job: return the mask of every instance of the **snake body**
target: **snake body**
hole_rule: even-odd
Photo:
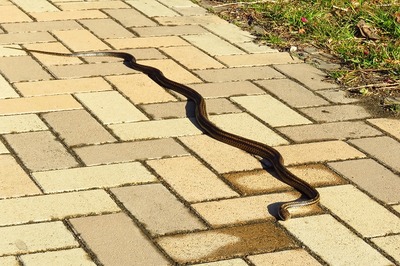
[[[319,202],[319,192],[309,184],[292,173],[284,166],[284,162],[280,153],[275,149],[265,144],[236,135],[221,129],[209,120],[207,113],[205,99],[195,90],[187,86],[169,79],[158,69],[153,67],[137,63],[135,57],[129,53],[119,52],[95,52],[59,53],[36,50],[26,50],[26,51],[58,56],[77,57],[100,56],[123,58],[125,65],[133,69],[141,72],[145,74],[155,82],[161,86],[181,94],[195,103],[195,117],[201,129],[210,136],[217,140],[245,151],[252,154],[259,156],[265,159],[270,163],[282,182],[286,183],[300,192],[309,198],[305,200],[296,200],[287,202],[282,204],[279,209],[278,214],[282,220],[288,220],[291,216],[289,210],[295,208],[313,205]]]

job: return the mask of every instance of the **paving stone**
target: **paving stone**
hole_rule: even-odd
[[[213,24],[217,23],[226,24],[227,22],[223,19],[213,15],[206,15],[202,16],[186,16],[164,17],[154,17],[154,18],[159,24],[164,25],[198,25]]]
[[[235,81],[231,82],[227,81],[229,82],[207,83],[195,84],[191,84],[190,87],[194,89],[198,92],[205,98],[211,98],[226,97],[242,95],[265,94],[263,90],[256,86],[252,83],[248,81]]]
[[[246,96],[232,97],[231,99],[249,111],[268,124],[273,127],[279,126],[296,125],[305,124],[309,124],[312,122],[300,114],[296,112],[281,102],[269,95],[259,95],[257,96]]]
[[[91,190],[85,191],[67,193],[46,195],[7,199],[0,201],[0,205],[4,214],[0,219],[0,225],[8,225],[26,223],[34,221],[37,222],[43,221],[60,220],[72,216],[76,217],[103,213],[108,212],[116,212],[120,210],[119,208],[106,192],[102,190]]]
[[[1,257],[0,260],[0,265],[14,266],[18,266],[20,265],[18,259],[17,261],[17,257],[11,256],[7,256],[5,257]]]
[[[150,103],[165,102],[176,101],[176,99],[163,88],[153,81],[147,75],[143,74],[134,74],[130,75],[109,76],[105,78],[116,86],[119,91],[120,91],[134,103],[136,104],[145,103]]]
[[[16,57],[0,57],[0,69],[5,77],[11,82],[26,81],[40,80],[47,79],[51,79],[51,76],[36,62],[32,58],[28,56],[18,56]],[[14,66],[23,66],[23,71],[21,71],[21,68]]]
[[[362,239],[358,237],[343,225],[339,222],[329,215],[320,215],[287,220],[289,221],[280,222],[285,228],[325,261],[331,265],[367,265],[374,261],[374,265],[390,265],[391,263],[376,250],[369,245]]]
[[[318,107],[302,108],[301,111],[312,118],[319,122],[328,122],[341,121],[357,119],[362,119],[367,118],[372,116],[361,106],[353,105],[337,105],[335,106],[328,106]]]
[[[68,30],[66,31],[53,31],[53,34],[62,42],[71,49],[76,52],[86,51],[101,50],[105,50],[110,48],[105,44],[93,34],[87,30]]]
[[[75,21],[69,20],[65,20],[67,21],[56,21],[34,22],[30,22],[12,23],[2,24],[2,27],[7,30],[8,33],[13,32],[17,33],[28,32],[43,32],[55,30],[69,30],[82,29],[82,26]]]
[[[70,11],[65,11],[43,12],[31,12],[30,15],[34,17],[37,21],[58,21],[67,20],[86,19],[107,18],[107,16],[102,12],[98,10],[74,10]]]
[[[250,256],[248,258],[255,266],[270,265],[276,265],[276,266],[280,265],[303,266],[317,266],[321,264],[306,251],[302,249],[293,249],[289,250],[277,252],[262,254]]]
[[[149,0],[127,0],[126,2],[133,6],[136,9],[140,11],[147,16],[152,17],[171,17],[178,16],[180,15],[163,5],[158,2]]]
[[[143,223],[144,227],[154,235],[164,234],[168,233],[206,229],[205,225],[179,201],[161,184],[150,184],[148,185],[134,186],[124,187],[112,189],[112,191],[118,199],[138,220],[139,222]]]
[[[147,27],[156,26],[157,24],[153,21],[141,13],[134,9],[105,9],[104,12],[108,14],[113,18],[120,22],[123,26],[128,27]]]
[[[377,119],[372,119],[366,120],[370,123],[374,125],[384,131],[390,134],[399,140],[400,140],[400,120],[395,119],[381,118],[375,118]]]
[[[23,32],[20,32],[16,33],[0,34],[0,44],[23,44],[30,43],[43,42],[47,42],[56,41],[54,37],[47,32],[28,32],[30,33]]]
[[[203,69],[218,68],[222,68],[225,66],[220,63],[211,57],[196,48],[192,46],[184,46],[180,47],[167,47],[160,49],[170,56],[189,69]]]
[[[71,219],[70,222],[80,236],[99,259],[102,264],[107,265],[170,265],[169,263],[153,245],[133,222],[129,217],[122,213],[97,216],[77,218]]]
[[[316,93],[321,95],[330,101],[334,103],[345,104],[358,102],[360,100],[356,98],[350,98],[348,95],[348,93],[342,89],[329,89],[327,90],[321,90],[316,92]]]
[[[68,168],[79,165],[76,161],[60,143],[55,138],[49,131],[40,131],[38,132],[31,132],[7,135],[5,136],[6,140],[12,147],[27,168],[33,171]]]
[[[219,82],[234,81],[249,80],[266,79],[281,78],[283,77],[280,73],[268,66],[261,67],[246,67],[236,68],[216,69],[198,70],[194,72],[206,81],[211,82]]]
[[[268,80],[256,81],[255,83],[263,87],[267,90],[275,95],[280,99],[287,103],[291,106],[296,107],[306,107],[324,105],[329,104],[324,99],[314,94],[314,93],[295,82],[288,79],[277,79],[275,80]]]
[[[23,50],[15,50],[17,49],[21,49],[21,46],[19,45],[5,45],[7,46],[0,45],[0,57],[18,56],[27,55],[27,53]],[[1,75],[0,78],[2,78]],[[14,48],[16,49],[11,49]]]
[[[330,89],[338,87],[338,85],[324,81],[327,76],[327,74],[308,64],[289,64],[285,65],[278,65],[274,67],[288,76],[297,80],[303,84],[310,89],[313,90]]]
[[[15,83],[14,85],[23,96],[35,96],[48,95],[65,94],[85,92],[103,91],[108,90],[112,90],[112,88],[103,78],[99,77],[94,77],[92,78],[69,79],[67,80],[51,80],[47,81],[27,82]]]
[[[105,124],[119,123],[123,123],[136,121],[149,120],[143,113],[116,91],[106,91],[104,92],[97,92],[76,94],[76,97],[101,120]],[[115,109],[115,106],[118,106],[118,109]]]
[[[241,259],[231,259],[229,260],[224,260],[207,263],[191,264],[189,265],[204,266],[246,266],[250,265],[248,264],[244,261]]]
[[[192,157],[180,157],[176,158],[172,158],[150,161],[148,163],[172,188],[186,200],[190,202],[202,201],[223,198],[238,196],[238,194],[232,190],[221,180],[213,173],[197,160]]]
[[[400,153],[398,152],[400,148],[400,143],[390,137],[382,136],[383,137],[367,138],[360,139],[354,140],[349,141],[355,145],[362,150],[376,158],[393,169],[400,172]]]
[[[300,61],[298,59],[294,60],[290,57],[289,53],[265,53],[263,54],[247,54],[231,55],[217,56],[216,58],[222,62],[230,67],[256,66],[265,65],[271,65],[282,64],[295,63]]]
[[[99,123],[85,110],[71,110],[73,111],[53,112],[42,115],[46,121],[59,135],[68,146],[72,146],[88,144],[96,144],[108,142],[113,142],[117,140]]]
[[[235,44],[244,50],[249,53],[256,53],[254,54],[265,53],[278,52],[278,50],[274,49],[271,48],[265,45],[257,44],[253,42],[246,42],[242,43],[237,43]]]
[[[159,158],[166,156],[177,156],[188,155],[187,151],[172,139],[159,139],[157,140],[152,140],[121,143],[99,145],[76,148],[74,150],[86,165],[106,164],[120,162],[127,162],[140,159]]]
[[[378,163],[371,159],[362,159],[360,160],[355,160],[340,162],[329,163],[329,166],[365,190],[378,199],[389,204],[400,203],[400,181],[399,177]],[[364,170],[368,168],[368,172]]]
[[[162,0],[158,1],[165,5],[169,7],[197,7],[199,6],[195,3],[189,0]]]
[[[199,35],[198,34],[194,35],[188,35],[181,37],[212,56],[221,55],[244,54],[244,52],[226,41],[220,38],[213,34],[203,34]]]
[[[86,167],[50,171],[36,172],[32,174],[44,191],[48,193],[68,191],[98,188],[112,187],[131,184],[154,182],[158,179],[153,175],[142,165],[138,162],[132,162],[130,163],[125,163]]]
[[[28,195],[41,194],[40,190],[31,179],[18,164],[12,156],[8,155],[0,155],[0,198],[23,196]]]
[[[209,12],[205,9],[201,7],[197,6],[176,6],[171,8],[183,16],[201,16],[209,14],[207,13]]]
[[[55,111],[77,109],[81,109],[82,107],[72,96],[68,95],[56,95],[54,96],[41,96],[25,98],[18,98],[6,99],[0,100],[0,115],[7,115],[29,113],[36,113],[50,111]]]
[[[263,167],[260,162],[249,154],[243,151],[226,144],[213,139],[211,137],[204,135],[198,135],[200,136],[181,137],[180,140],[214,168],[216,170],[220,173],[224,173],[231,172],[248,170],[259,169]]]
[[[0,154],[2,154],[9,153],[9,152],[2,142],[0,140]]]
[[[45,12],[58,11],[58,9],[53,5],[48,2],[49,1],[43,0],[35,0],[35,2],[28,0],[16,0],[13,2],[25,11],[29,13],[32,12]]]
[[[287,144],[289,143],[287,141],[272,130],[261,123],[246,113],[240,113],[236,114],[232,114],[214,115],[210,117],[210,120],[222,129],[231,133],[272,146]]]
[[[33,114],[27,114],[27,115],[5,116],[0,116],[0,134],[16,133],[31,131],[37,131],[44,130],[48,129],[46,125],[42,122],[38,116]]]
[[[262,223],[221,229],[193,233],[182,235],[162,237],[157,240],[158,244],[178,263],[203,262],[219,260],[227,258],[272,251],[285,248],[294,247],[296,244],[287,236],[283,230],[270,223]]]
[[[397,216],[390,212],[382,206],[357,189],[352,185],[344,185],[342,186],[327,187],[318,189],[321,195],[321,204],[329,209],[363,236],[368,237],[383,236],[387,234],[400,232],[400,221]]]
[[[114,21],[110,19],[91,19],[87,20],[80,20],[80,22],[84,25],[92,32],[97,36],[103,39],[110,38],[120,38],[133,37],[134,35],[119,24]],[[118,1],[112,1],[110,2],[103,2],[108,5],[114,2],[119,3],[123,3]],[[86,4],[91,3],[102,3],[100,2],[82,2]],[[81,4],[83,3],[78,3]]]
[[[400,205],[393,205],[392,208],[400,214]]]
[[[3,78],[4,77],[0,75],[0,99],[14,98],[18,98],[19,96],[17,92],[14,89],[7,81],[7,80]]]
[[[311,143],[282,146],[275,147],[282,155],[284,159],[286,165],[299,164],[311,163],[328,161],[345,160],[349,159],[362,158],[366,156],[357,150],[346,143],[342,141],[326,141],[324,142],[317,142]]]
[[[129,6],[123,2],[121,1],[99,1],[93,2],[95,1],[91,2],[73,2],[59,3],[58,6],[63,10],[85,10],[96,9],[94,10],[101,9],[112,9],[125,8],[129,8]]]
[[[91,261],[89,256],[83,249],[79,248],[73,248],[75,249],[61,250],[57,251],[43,252],[34,254],[24,255],[20,257],[25,266],[42,265],[73,265],[88,266],[93,265],[91,266],[97,265],[92,261]]]
[[[137,27],[133,29],[138,35],[142,37],[159,36],[172,36],[189,35],[202,34],[207,33],[207,30],[206,30],[200,26],[196,25],[182,25],[178,26],[167,26],[145,27]]]
[[[198,127],[197,123],[194,118],[178,118],[176,119],[171,119],[130,123],[116,124],[109,126],[112,131],[120,138],[123,140],[138,140],[143,139],[164,138],[168,138],[191,135],[197,135],[203,133]]]
[[[377,238],[372,239],[372,241],[382,249],[388,254],[393,257],[396,261],[398,264],[400,261],[400,235],[391,235],[393,236],[388,236]]]
[[[83,62],[77,57],[62,57],[51,55],[43,54],[32,52],[33,56],[37,58],[42,64],[47,66],[52,65],[59,65],[64,64],[62,65],[73,64],[80,64]],[[56,43],[41,43],[29,44],[25,45],[26,48],[30,50],[39,50],[60,53],[70,53],[70,49],[69,51],[65,46],[58,42],[54,42]]]
[[[29,17],[25,14],[19,9],[15,6],[11,5],[7,5],[5,6],[0,6],[0,12],[2,15],[0,19],[0,23],[23,22],[26,21],[32,21],[30,17]]]
[[[131,48],[149,48],[153,47],[156,48],[160,47],[179,46],[184,46],[189,44],[177,36],[156,36],[154,37],[138,37],[134,38],[114,39],[108,39],[107,42],[111,44],[114,48],[118,49]]]
[[[36,252],[48,249],[56,249],[78,247],[79,243],[75,240],[73,236],[64,225],[62,222],[50,222],[46,223],[39,223],[15,226],[7,227],[1,227],[0,230],[2,237],[0,241],[0,255],[16,255]]]
[[[256,37],[250,34],[249,32],[241,30],[239,27],[233,24],[229,23],[212,23],[208,24],[205,24],[204,27],[205,27],[212,32],[228,41],[236,44],[237,43],[252,42]],[[284,55],[284,52],[280,54]],[[252,58],[252,56],[249,57]],[[225,60],[220,60],[223,61]]]
[[[368,125],[362,121],[355,121],[353,122],[337,122],[318,124],[305,125],[286,127],[280,128],[277,130],[289,137],[291,139],[296,142],[305,142],[327,140],[340,140],[357,138],[375,136],[382,135],[381,132]]]

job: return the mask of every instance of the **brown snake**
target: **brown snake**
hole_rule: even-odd
[[[161,86],[181,94],[195,103],[195,116],[200,127],[205,132],[210,136],[217,140],[263,158],[267,160],[271,164],[278,175],[281,181],[291,186],[308,197],[308,200],[297,200],[286,202],[281,205],[278,213],[280,218],[284,220],[289,219],[291,215],[289,209],[312,205],[319,202],[319,195],[318,191],[306,182],[293,174],[284,166],[283,159],[281,155],[278,151],[271,147],[262,143],[255,141],[224,131],[211,122],[208,118],[205,100],[198,92],[187,86],[171,80],[165,77],[159,69],[152,67],[136,63],[135,57],[129,53],[119,52],[81,52],[68,54],[34,50],[26,50],[26,51],[58,56],[79,57],[98,56],[115,57],[123,59],[125,65],[133,69],[141,72],[147,75],[155,82]],[[23,50],[17,48],[9,47],[14,49]]]

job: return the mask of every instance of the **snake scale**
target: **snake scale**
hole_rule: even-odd
[[[126,66],[130,68],[141,72],[145,74],[155,82],[161,86],[181,94],[195,103],[195,116],[199,126],[206,133],[213,138],[217,140],[245,151],[251,154],[259,156],[270,163],[281,181],[296,189],[308,198],[304,200],[295,200],[284,203],[280,206],[278,213],[279,217],[283,220],[288,220],[291,216],[290,209],[313,205],[319,203],[319,195],[318,191],[306,182],[293,174],[284,166],[284,162],[280,153],[275,149],[265,144],[236,135],[225,131],[218,127],[208,119],[205,100],[197,91],[187,86],[169,79],[158,69],[153,67],[137,63],[135,57],[129,53],[121,52],[89,52],[65,53],[60,53],[36,50],[27,50],[25,51],[57,56],[78,57],[90,57],[94,56],[115,57],[123,59]]]

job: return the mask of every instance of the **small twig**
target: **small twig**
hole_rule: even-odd
[[[379,83],[377,84],[373,84],[363,85],[355,87],[348,88],[347,90],[350,91],[354,91],[363,88],[369,88],[373,87],[373,88],[390,87],[394,87],[400,85],[400,83]]]
[[[335,9],[338,9],[346,12],[349,10],[346,8],[344,8],[333,5],[332,7]]]
[[[244,2],[235,2],[222,4],[214,6],[214,8],[223,7],[232,5],[241,4],[247,4],[247,5],[251,4],[264,3],[269,2],[276,3],[276,1],[272,0],[260,0],[260,1]]]

